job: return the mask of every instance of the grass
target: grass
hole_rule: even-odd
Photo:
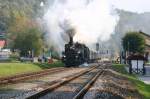
[[[147,62],[146,65],[149,66],[150,66],[150,62]]]
[[[118,72],[122,74],[128,74],[128,73],[125,69],[124,67],[126,66],[122,64],[113,64],[113,69]]]
[[[0,77],[11,76],[12,75],[31,72],[37,71],[41,71],[39,70],[55,67],[60,67],[65,65],[59,61],[57,62],[51,64],[45,63],[19,63],[21,62],[15,63],[0,63]]]
[[[65,65],[60,61],[55,62],[50,64],[48,63],[33,63],[36,65],[42,68],[43,69],[51,68],[56,67],[63,67]]]
[[[126,65],[118,64],[113,64],[113,69],[118,72],[120,73],[124,76],[128,78],[131,82],[135,84],[136,88],[139,92],[141,94],[144,96],[144,99],[150,99],[150,85],[149,84],[145,84],[145,83],[139,80],[138,79],[135,75],[133,75],[127,74],[129,73],[125,70],[124,66]]]

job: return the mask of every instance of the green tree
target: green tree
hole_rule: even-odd
[[[47,4],[48,0],[0,0],[0,32],[5,32],[3,33],[7,32],[9,24],[10,23],[11,23],[14,18],[13,19],[14,15],[14,12],[18,12],[19,13],[24,14],[29,17],[32,18],[42,17],[44,12],[45,7],[47,7],[48,3]],[[40,6],[41,2],[44,2],[44,6],[42,7]]]
[[[41,33],[40,27],[36,21],[30,18],[24,14],[17,11],[13,11],[13,17],[8,29],[7,38],[8,38],[7,42],[8,40],[8,47],[15,49],[18,49],[20,51],[20,55],[23,56],[28,56],[29,53],[31,53],[31,51],[34,51],[34,55],[37,56],[42,52],[43,44],[42,35],[42,31]]]
[[[127,51],[131,53],[144,53],[145,49],[145,40],[143,36],[142,35],[141,36],[139,32],[129,32],[123,37],[122,42],[122,44],[125,51]]]
[[[34,56],[38,56],[42,51],[42,46],[43,44],[41,36],[41,32],[36,28],[31,28],[27,30],[25,30],[27,31],[23,33],[22,31],[22,33],[17,35],[16,39],[14,40],[14,44],[13,48],[15,49],[19,49],[20,51],[20,55],[23,56],[28,56],[29,52],[34,51]]]

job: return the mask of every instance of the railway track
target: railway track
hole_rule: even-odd
[[[58,68],[53,68],[40,71],[36,72],[21,74],[12,76],[0,78],[0,83],[1,85],[4,84],[14,83],[24,80],[30,79],[36,77],[47,75],[53,73],[62,71],[67,70],[68,70],[68,68],[60,67]]]
[[[88,90],[96,80],[103,72],[103,69],[98,67],[99,66],[95,66],[79,73],[78,74],[67,78],[60,81],[61,82],[56,82],[56,83],[49,86],[43,90],[36,93],[25,98],[28,99],[52,99],[50,98],[55,99],[81,99]]]

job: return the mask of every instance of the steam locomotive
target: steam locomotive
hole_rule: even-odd
[[[74,66],[72,67],[78,66],[86,62],[88,62],[96,58],[92,56],[96,55],[96,53],[90,51],[88,47],[84,44],[78,43],[79,42],[74,43],[73,41],[73,37],[70,36],[70,40],[68,44],[65,44],[65,50],[66,51],[62,52],[62,62],[67,66],[65,67],[69,67]]]

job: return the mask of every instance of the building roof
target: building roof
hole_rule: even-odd
[[[6,39],[5,35],[0,34],[0,39]]]
[[[131,54],[133,55],[129,55],[127,58],[127,60],[146,60],[146,59],[143,55],[139,54]]]
[[[140,30],[139,33],[150,38],[150,35],[145,33]]]

